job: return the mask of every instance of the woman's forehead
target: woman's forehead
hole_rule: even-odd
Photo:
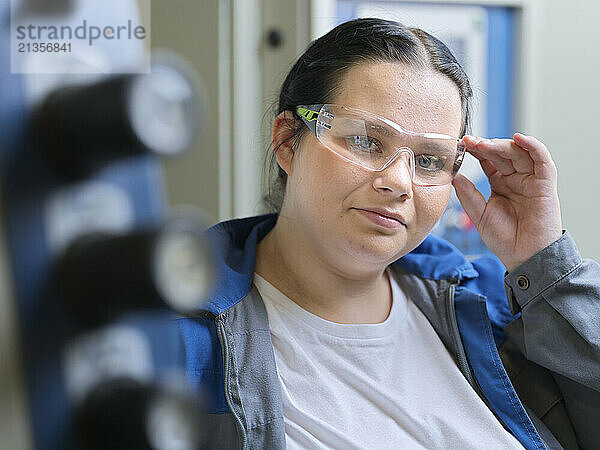
[[[458,88],[448,77],[434,70],[408,66],[400,63],[363,63],[350,68],[345,74],[337,90],[339,93],[333,102],[341,105],[363,110],[385,117],[403,126],[416,131],[434,131],[455,136],[459,132],[462,122],[462,110]]]

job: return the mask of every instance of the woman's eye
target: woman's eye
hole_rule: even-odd
[[[438,171],[444,169],[444,163],[441,158],[431,155],[420,155],[415,158],[417,168],[424,169],[428,171]]]
[[[357,151],[372,153],[381,153],[382,151],[379,141],[370,137],[362,135],[356,135],[352,136],[349,136],[345,138],[348,145],[350,149]]]

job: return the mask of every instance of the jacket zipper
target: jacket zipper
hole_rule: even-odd
[[[461,340],[456,318],[455,305],[455,289],[458,284],[459,283],[453,284],[449,287],[446,304],[446,313],[453,342],[456,349],[456,356],[459,369],[473,388],[477,390],[475,383],[472,376],[471,372]]]
[[[466,378],[469,383],[478,394],[484,403],[506,430],[512,434],[510,430],[492,407],[483,392],[477,380],[472,376],[461,339],[457,324],[455,306],[455,289],[458,283],[450,285],[448,293],[446,305],[446,312],[451,331],[451,335],[456,349],[456,355],[459,369]]]
[[[235,420],[237,429],[241,444],[241,449],[244,450],[247,448],[247,436],[241,418],[237,413],[234,407],[229,386],[230,382],[229,351],[224,322],[224,314],[221,314],[216,317],[217,330],[222,349],[222,355],[224,367],[224,385],[226,401],[230,409]]]

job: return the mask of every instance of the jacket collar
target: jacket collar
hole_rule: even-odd
[[[274,226],[277,220],[277,214],[270,214],[240,219],[236,219],[219,223],[206,231],[206,235],[212,247],[215,259],[217,276],[214,288],[205,308],[210,312],[218,315],[230,308],[243,299],[249,292],[253,278],[256,256],[256,245]],[[478,277],[478,272],[459,250],[446,241],[430,234],[416,249],[396,261],[394,265],[408,272],[424,278],[439,280],[459,280]]]

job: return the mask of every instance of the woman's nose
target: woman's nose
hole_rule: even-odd
[[[412,153],[408,150],[404,150],[383,170],[377,173],[373,185],[376,190],[386,193],[392,196],[403,196],[411,199],[413,186],[412,179],[414,160]]]

